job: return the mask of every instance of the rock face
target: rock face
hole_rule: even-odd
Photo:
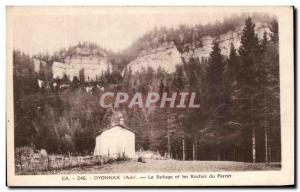
[[[144,69],[147,70],[149,66],[150,67],[155,71],[159,68],[164,69],[166,72],[171,73],[175,71],[176,69],[176,65],[180,65],[182,64],[181,55],[177,49],[173,42],[171,43],[165,43],[161,46],[157,48],[147,52],[143,52],[140,57],[139,57],[131,62],[126,66],[128,71],[130,69],[133,74]]]
[[[188,62],[192,57],[201,60],[202,56],[204,58],[208,58],[212,50],[213,44],[215,40],[219,43],[219,46],[221,50],[221,54],[225,56],[229,56],[230,52],[230,46],[232,42],[234,46],[237,50],[240,47],[241,43],[240,44],[241,36],[243,31],[243,27],[240,27],[232,31],[229,31],[216,37],[206,36],[202,37],[200,40],[202,43],[202,47],[198,48],[195,48],[194,44],[185,45],[187,46],[189,51],[183,52],[182,56],[185,62]],[[265,25],[257,22],[256,27],[256,32],[259,38],[262,38],[264,33],[265,32],[266,32],[268,36],[271,32],[267,25]]]
[[[112,67],[110,62],[104,57],[102,57],[91,55],[87,55],[89,56],[79,56],[67,57],[65,60],[66,65],[67,63],[68,69],[68,75],[71,80],[76,76],[78,77],[80,69],[81,70],[85,71],[84,72],[85,81],[89,81],[96,80],[96,78],[101,76],[103,72],[104,73],[108,71],[112,72]]]
[[[138,58],[130,62],[127,66],[127,70],[131,70],[133,74],[139,71],[145,70],[149,67],[156,70],[160,67],[166,71],[166,72],[171,73],[176,70],[176,65],[182,65],[184,61],[185,63],[189,62],[191,58],[198,59],[200,62],[202,58],[208,58],[212,50],[214,40],[217,41],[221,50],[221,54],[229,57],[231,42],[237,50],[240,46],[241,36],[243,31],[243,27],[237,27],[237,28],[215,37],[209,36],[202,36],[199,40],[189,44],[184,44],[184,52],[182,53],[179,52],[173,42],[163,43],[160,47],[150,50],[142,52]],[[265,31],[268,36],[271,32],[267,25],[260,23],[256,23],[256,32],[259,38],[262,38]]]
[[[76,50],[76,54],[72,55],[73,56],[68,56],[64,59],[65,63],[58,62],[54,62],[52,66],[53,76],[53,78],[61,78],[66,74],[69,78],[72,81],[75,76],[79,77],[79,73],[83,70],[85,81],[93,81],[97,79],[97,77],[99,77],[104,73],[108,71],[112,72],[112,66],[110,62],[105,56],[101,56],[94,53],[93,50],[89,50],[85,48],[79,49],[81,48],[77,48]]]
[[[44,61],[40,59],[35,58],[33,59],[34,65],[34,71],[37,73],[39,73],[41,69],[42,68],[46,66],[47,65],[45,61],[44,63]]]

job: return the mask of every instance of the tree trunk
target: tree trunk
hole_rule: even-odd
[[[182,143],[182,149],[183,157],[183,161],[185,161],[185,140],[183,136]]]
[[[171,155],[170,156],[171,153],[171,148],[170,143],[170,139],[169,126],[168,127],[168,156],[167,154],[168,158],[172,158],[170,157]]]
[[[198,159],[197,154],[197,139],[196,137],[195,144],[195,159],[197,160]]]
[[[255,163],[256,161],[256,140],[255,129],[253,126],[252,131],[252,162]]]
[[[193,160],[195,160],[195,138],[193,141],[193,147],[192,145],[193,149]]]
[[[268,136],[267,127],[267,123],[265,120],[264,124],[265,122],[265,162],[268,163],[269,162],[268,153]]]
[[[271,143],[269,141],[269,150],[268,148],[269,154],[269,162],[273,161],[272,160],[271,147]]]
[[[233,146],[233,161],[235,161],[235,154],[236,156],[235,151],[235,146]]]

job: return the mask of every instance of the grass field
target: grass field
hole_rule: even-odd
[[[275,164],[253,163],[238,162],[226,161],[188,161],[166,160],[148,160],[144,163],[138,162],[134,160],[129,161],[115,162],[111,164],[98,165],[92,166],[78,167],[70,169],[63,170],[49,171],[37,173],[38,174],[95,174],[118,173],[135,173],[168,172],[198,172],[231,171],[248,171],[271,170],[280,170],[280,163]]]

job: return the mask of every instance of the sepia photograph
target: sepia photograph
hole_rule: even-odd
[[[293,7],[45,7],[12,7],[7,7],[7,141],[8,184],[13,186],[24,185],[36,186],[40,185],[65,186],[76,184],[85,186],[124,185],[136,186],[177,185],[183,180],[182,185],[292,185],[294,176],[294,156],[293,59]],[[243,176],[253,178],[247,181]]]

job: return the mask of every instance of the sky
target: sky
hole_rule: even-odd
[[[14,49],[18,49],[30,54],[35,54],[48,52],[50,54],[61,49],[74,45],[81,41],[95,42],[102,47],[113,51],[118,52],[130,46],[134,41],[153,28],[163,26],[175,28],[181,24],[193,25],[202,23],[203,24],[210,22],[222,21],[225,16],[241,13],[242,9],[219,8],[209,9],[211,8],[189,7],[180,8],[178,7],[122,7],[96,7],[92,8],[88,7],[76,7],[71,8],[61,7],[44,8],[38,7],[12,7],[8,9],[8,15],[7,19],[8,29],[7,33],[12,37],[11,39]]]

